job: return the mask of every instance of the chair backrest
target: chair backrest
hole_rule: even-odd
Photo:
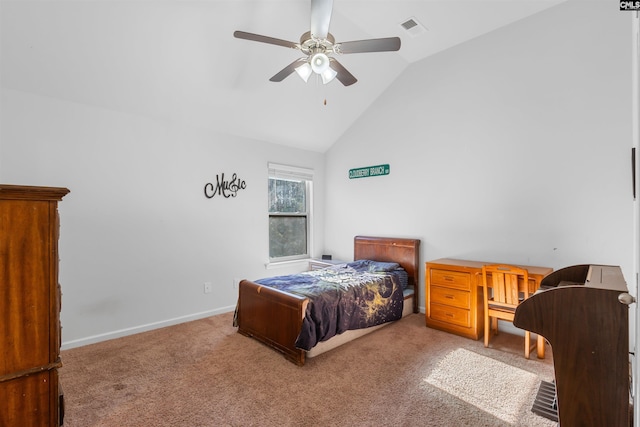
[[[529,298],[528,271],[525,269],[509,265],[499,264],[501,265],[486,265],[482,267],[484,297],[487,301],[488,293],[488,288],[492,288],[492,298],[488,298],[490,306],[498,306],[507,309],[515,309],[522,299],[519,293],[523,293],[523,299]],[[519,282],[524,284],[519,288]]]

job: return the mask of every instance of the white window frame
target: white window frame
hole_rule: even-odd
[[[313,237],[313,185],[314,169],[286,165],[269,162],[268,165],[268,180],[272,178],[295,180],[304,180],[306,184],[306,223],[307,227],[306,231],[307,237],[306,241],[307,245],[305,254],[291,256],[275,257],[269,256],[269,263],[293,262],[301,260],[307,260],[311,258],[311,252]],[[267,212],[268,216],[274,215],[270,211],[267,203]],[[268,239],[267,246],[269,251],[270,234],[268,230]]]

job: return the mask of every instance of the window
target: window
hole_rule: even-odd
[[[310,209],[313,170],[281,165],[269,164],[268,200],[269,230],[269,257],[271,261],[284,261],[305,258],[309,257],[311,221]]]

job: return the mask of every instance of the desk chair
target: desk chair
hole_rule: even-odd
[[[528,273],[526,269],[508,265],[486,265],[482,267],[484,311],[484,346],[488,348],[490,332],[498,333],[498,319],[513,322],[517,306],[525,299],[529,298]],[[532,348],[531,343],[530,332],[525,330],[525,357],[529,359]],[[524,284],[520,288],[519,283]],[[538,342],[542,341],[540,336]]]

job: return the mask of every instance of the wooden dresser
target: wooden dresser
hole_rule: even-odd
[[[64,188],[0,185],[0,426],[40,427],[62,425],[63,407],[57,370],[61,365],[60,354],[61,336],[59,316],[61,307],[61,296],[58,281],[58,242],[59,226],[57,204],[70,190]]]
[[[476,340],[483,336],[484,330],[484,315],[482,291],[482,266],[493,263],[486,262],[450,259],[440,259],[427,262],[425,271],[426,291],[426,325],[430,327],[467,337]],[[529,287],[532,294],[537,289],[543,277],[553,271],[550,267],[520,266],[527,269],[529,273]]]

